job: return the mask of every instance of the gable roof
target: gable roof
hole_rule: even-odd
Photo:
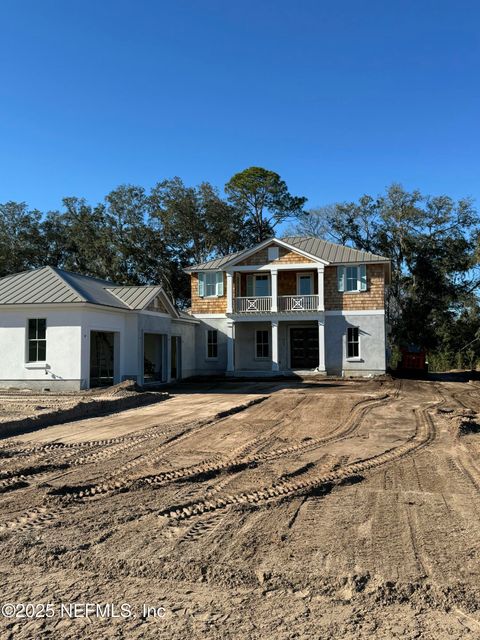
[[[220,270],[241,260],[254,253],[259,249],[272,243],[276,243],[304,253],[328,265],[354,263],[391,262],[388,258],[342,245],[329,242],[319,238],[295,236],[290,236],[280,239],[272,238],[250,248],[189,267],[186,271]]]
[[[107,306],[127,310],[141,310],[157,295],[161,295],[168,303],[168,308],[172,310],[173,315],[178,315],[176,310],[160,286],[123,286],[104,280],[70,272],[54,267],[47,266],[0,278],[0,305],[31,304],[89,303],[96,305]]]

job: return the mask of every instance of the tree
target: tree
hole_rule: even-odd
[[[299,215],[295,222],[288,227],[283,234],[284,237],[293,236],[313,237],[327,239],[329,235],[330,225],[330,220],[333,219],[337,205],[335,204],[330,204],[308,210]]]
[[[244,216],[244,227],[248,238],[254,243],[258,243],[272,236],[275,226],[289,218],[297,217],[303,213],[303,206],[307,199],[303,197],[292,196],[289,192],[286,184],[277,173],[258,167],[251,167],[239,173],[235,174],[225,186],[225,191],[232,206],[241,211]]]
[[[480,220],[477,212],[469,199],[454,200],[445,195],[433,197],[422,195],[419,191],[407,192],[401,185],[393,184],[384,194],[376,198],[366,195],[355,202],[338,204],[327,216],[329,226],[328,237],[340,243],[388,257],[392,260],[392,282],[388,288],[387,305],[387,318],[396,341],[400,343],[413,342],[429,350],[451,348],[451,340],[462,313],[466,308],[479,306],[476,292],[480,283],[478,276],[478,255],[476,245]]]
[[[0,277],[9,274],[23,271],[42,264],[42,254],[39,250],[41,234],[40,224],[41,212],[37,210],[28,210],[27,204],[10,201],[0,205]]]

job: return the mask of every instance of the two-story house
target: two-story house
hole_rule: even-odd
[[[191,315],[201,322],[196,329],[196,369],[198,374],[269,375],[296,371],[338,375],[372,375],[384,373],[386,368],[385,289],[390,277],[390,262],[387,258],[309,237],[289,237],[282,239],[270,239],[244,251],[196,265],[187,270],[191,275]]]

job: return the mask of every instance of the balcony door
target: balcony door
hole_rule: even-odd
[[[313,274],[309,273],[299,273],[297,276],[297,295],[312,295],[314,290],[313,287]]]
[[[247,274],[247,297],[263,297],[270,296],[270,278],[268,274]]]

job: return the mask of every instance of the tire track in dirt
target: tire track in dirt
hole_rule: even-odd
[[[152,462],[158,457],[163,457],[164,453],[169,447],[209,426],[217,423],[229,416],[247,409],[266,400],[270,396],[261,396],[218,413],[213,417],[200,421],[180,423],[180,434],[174,434],[172,437],[155,449],[153,453],[142,455],[116,470],[113,475],[120,474],[126,469],[130,469],[147,461]],[[48,513],[48,518],[43,516],[40,518],[30,517],[30,512],[20,516],[13,520],[0,525],[0,532],[17,527],[18,522],[26,518],[28,523],[32,526],[51,520],[56,517],[65,510],[67,503],[49,507],[41,507],[41,514]],[[115,488],[122,488],[121,482],[117,480],[115,483]],[[95,492],[90,489],[91,495],[95,495]],[[101,493],[101,485],[99,485],[99,493]],[[14,478],[11,478],[12,482],[12,491]],[[49,495],[56,495],[54,491]],[[179,427],[178,422],[174,427]],[[161,450],[161,454],[157,453]]]
[[[203,501],[195,504],[181,505],[173,509],[161,511],[158,515],[169,519],[180,520],[240,504],[249,504],[256,505],[280,498],[293,496],[313,490],[325,485],[341,481],[352,480],[360,474],[396,461],[413,452],[430,444],[435,438],[435,428],[432,418],[426,410],[418,408],[414,410],[416,421],[416,433],[404,443],[385,452],[342,467],[335,471],[326,472],[323,468],[315,468],[313,473],[307,479],[294,482],[287,481],[274,483],[260,489],[222,497],[215,500]]]
[[[119,469],[114,475],[103,482],[93,486],[75,487],[62,492],[63,496],[76,499],[82,499],[118,490],[129,490],[149,486],[159,486],[173,482],[201,477],[206,475],[210,477],[221,472],[231,473],[243,471],[247,466],[266,462],[294,454],[307,452],[344,439],[350,437],[356,431],[366,414],[372,409],[383,404],[395,396],[385,394],[381,396],[359,401],[353,408],[352,413],[344,424],[337,427],[331,435],[322,438],[312,439],[305,442],[262,453],[248,454],[249,450],[256,447],[262,439],[255,439],[239,451],[233,451],[226,459],[218,460],[207,459],[197,464],[166,471],[150,476],[145,476],[133,479],[119,477],[127,473],[140,464],[153,464],[164,455],[168,445],[160,448],[161,454],[154,453],[146,455],[142,460],[137,459],[128,463]],[[183,437],[172,441],[171,446],[178,444]],[[283,418],[274,426],[279,427],[283,422]],[[191,430],[184,437],[192,436]]]

